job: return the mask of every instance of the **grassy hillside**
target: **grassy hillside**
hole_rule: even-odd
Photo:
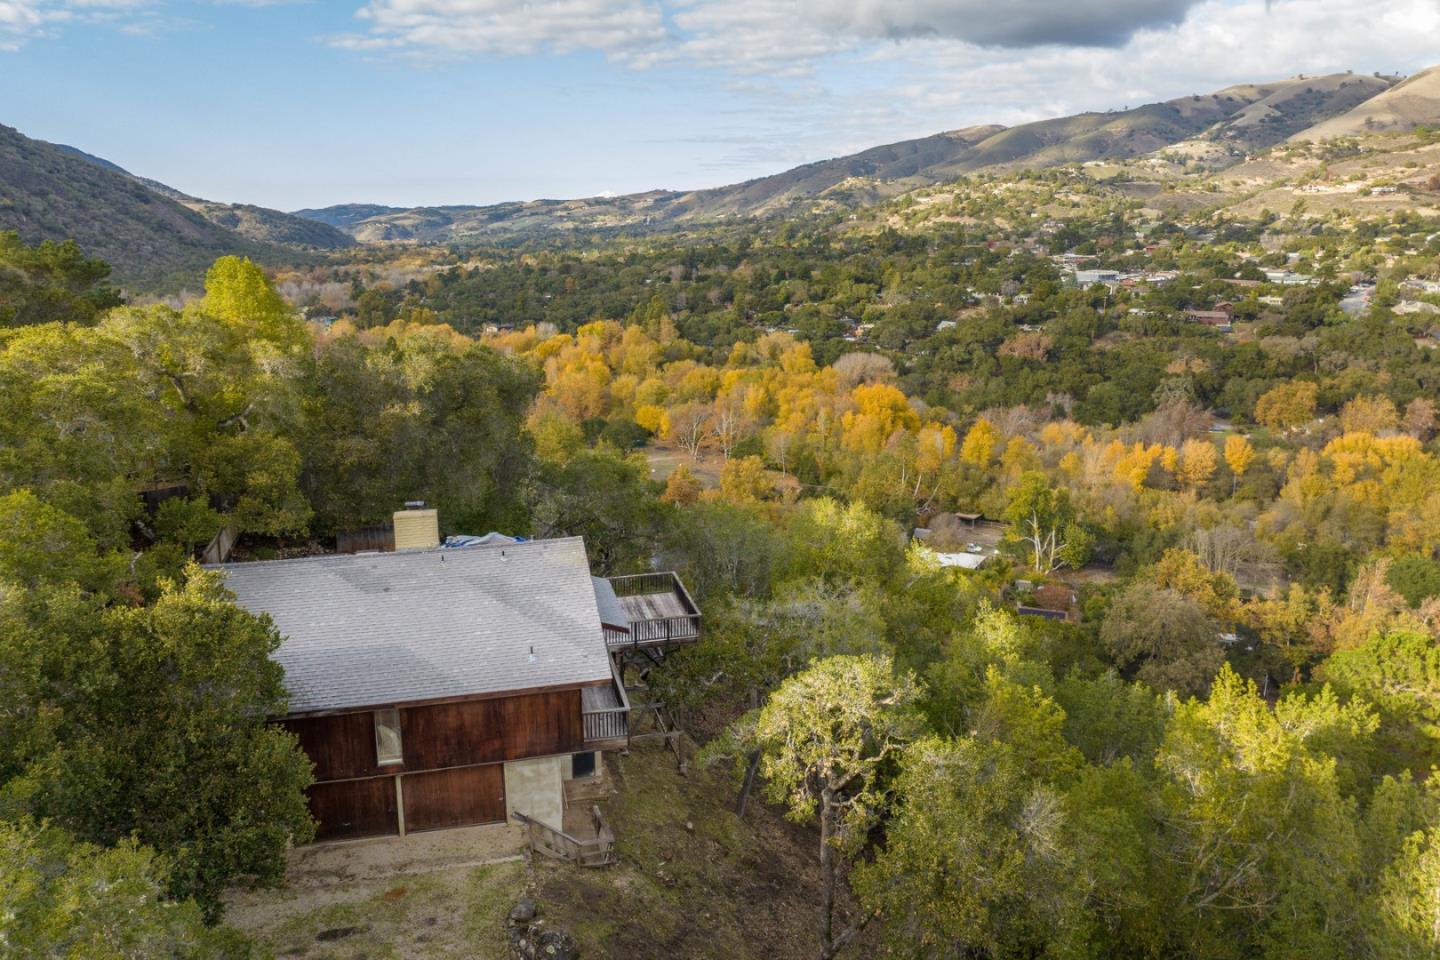
[[[1343,114],[1309,128],[1295,135],[1294,139],[1314,141],[1374,133],[1407,132],[1419,125],[1432,125],[1440,120],[1440,67],[1433,67],[1414,75],[1373,98],[1362,102]]]
[[[295,211],[291,215],[337,227],[344,227],[372,217],[402,212],[403,208],[391,207],[378,204],[345,204],[317,209],[303,209]]]

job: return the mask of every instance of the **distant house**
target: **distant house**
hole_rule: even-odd
[[[941,567],[954,567],[969,570],[977,570],[991,557],[987,554],[964,551],[966,552],[935,553],[934,555]]]
[[[641,649],[656,651],[699,638],[700,615],[678,578],[667,573],[609,580],[592,577],[580,538],[518,542],[497,535],[472,546],[440,547],[435,511],[405,510],[395,516],[396,551],[231,564],[218,568],[242,607],[273,619],[284,639],[274,656],[285,670],[290,712],[274,720],[294,733],[314,765],[316,781],[307,794],[321,840],[347,839],[504,821],[517,813],[559,828],[563,818],[566,781],[595,773],[601,751],[628,746],[631,708],[622,681],[624,655]]]
[[[1065,621],[1070,620],[1070,615],[1067,611],[1059,610],[1054,610],[1037,607],[1018,605],[1016,609],[1018,614],[1026,616],[1032,616],[1050,620]]]
[[[1186,316],[1187,320],[1216,328],[1223,332],[1228,332],[1232,329],[1233,313],[1231,309],[1218,309],[1214,310],[1186,310]]]
[[[1086,269],[1074,271],[1074,282],[1079,286],[1088,286],[1098,283],[1117,283],[1120,275],[1118,271],[1101,269]]]

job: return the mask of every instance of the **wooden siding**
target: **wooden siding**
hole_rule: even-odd
[[[395,767],[380,767],[377,762],[373,715],[371,711],[317,717],[295,718],[284,720],[282,725],[297,735],[302,748],[315,765],[315,780],[320,781],[343,780],[397,772]]]
[[[405,770],[410,771],[429,770],[580,751],[584,746],[580,691],[573,690],[400,709]]]
[[[364,527],[354,530],[339,532],[336,537],[336,549],[338,553],[350,554],[369,551],[390,552],[395,551],[395,536],[392,524],[387,524]]]
[[[404,763],[380,766],[376,760],[373,711],[284,719],[280,724],[294,733],[314,765],[316,782],[308,791],[311,813],[318,823],[317,840],[337,840],[398,834],[395,775],[401,775],[406,832],[505,820],[503,761],[585,751],[580,689],[556,691],[399,708]]]
[[[308,791],[310,810],[317,823],[316,840],[335,840],[398,834],[397,803],[394,777],[378,777],[369,779],[313,784]]]
[[[380,766],[376,761],[373,711],[285,719],[281,725],[296,734],[302,748],[315,764],[315,779],[320,782],[423,771],[579,751],[585,749],[579,689],[401,708],[399,712],[404,756],[404,764]]]
[[[503,821],[506,817],[503,764],[493,764],[405,775],[402,779],[406,827],[407,832]]]

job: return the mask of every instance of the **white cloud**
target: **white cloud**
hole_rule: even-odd
[[[0,0],[0,51],[15,51],[31,39],[49,35],[63,25],[75,22],[118,20],[149,4],[147,0]]]
[[[717,135],[713,167],[732,166],[747,175],[977,123],[1018,123],[1086,111],[1125,107],[1245,83],[1341,71],[1407,73],[1440,61],[1440,0],[1215,0],[1198,2],[1181,23],[1140,28],[1120,47],[1051,44],[1037,47],[1000,47],[936,33],[888,40],[860,38],[861,28],[825,29],[778,20],[771,0],[696,0],[672,18],[684,35],[655,59],[722,69],[744,80],[728,84],[752,104],[743,129],[760,132],[769,143],[731,142]],[[866,24],[863,0],[857,0],[851,21]]]
[[[1141,28],[1178,24],[1197,0],[929,0],[752,0],[746,6],[768,8],[772,17],[785,20],[789,29],[811,29],[833,37],[852,40],[930,37],[957,39],[981,46],[1022,47],[1052,44],[1091,46],[1119,46]],[[725,0],[707,0],[699,6],[734,6]]]
[[[1154,75],[1234,73],[1239,63],[1254,66],[1262,76],[1309,64],[1368,63],[1377,51],[1395,52],[1398,61],[1427,44],[1440,59],[1440,0],[1063,0],[369,0],[357,13],[363,29],[331,39],[334,45],[355,49],[493,56],[593,50],[638,70],[663,64],[719,69],[733,76],[802,77],[840,59],[873,58],[908,61],[912,68],[972,79],[1012,67],[1023,80],[1033,66],[1090,69],[1106,86],[1153,87]],[[1089,89],[1066,82],[1044,99],[1065,99]]]
[[[817,59],[878,41],[943,38],[984,46],[1021,48],[1053,43],[1087,46],[1117,46],[1142,28],[1179,23],[1195,0],[819,0],[370,0],[357,14],[369,29],[334,38],[335,45],[360,49],[425,49],[493,55],[593,49],[637,67],[664,62],[689,62],[724,67],[738,73],[769,71],[793,74],[806,72]]]
[[[343,35],[332,40],[333,45],[362,50],[391,49],[428,49],[458,54],[523,55],[545,52],[564,53],[580,50],[597,50],[615,56],[629,56],[662,43],[667,37],[660,6],[646,0],[425,0],[373,0],[356,14],[369,28],[367,33]]]
[[[1440,22],[1440,0],[1276,0],[1272,3],[1205,0],[1180,26],[1139,31],[1122,49],[1051,47],[1028,51],[998,51],[936,41],[903,52],[911,65],[903,99],[930,114],[949,112],[973,114],[979,102],[1003,122],[1128,105],[1193,93],[1206,93],[1229,84],[1255,82],[1303,73],[1316,74],[1355,70],[1405,73],[1440,61],[1435,25]],[[901,54],[893,48],[877,55],[894,57]]]

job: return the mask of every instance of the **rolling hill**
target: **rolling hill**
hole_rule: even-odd
[[[1129,109],[1051,119],[1010,127],[978,126],[885,145],[730,186],[696,191],[654,191],[620,197],[405,209],[355,204],[296,213],[339,227],[361,242],[464,242],[590,228],[634,227],[709,222],[782,213],[796,205],[831,196],[852,203],[872,202],[971,173],[1045,167],[1099,160],[1125,160],[1180,145],[1203,145],[1223,162],[1234,162],[1336,118],[1340,118],[1407,86],[1387,77],[1338,74],[1235,86],[1207,95],[1195,95]]]
[[[338,229],[314,219],[248,204],[230,204],[193,197],[157,181],[135,175],[112,162],[67,145],[55,144],[58,149],[103,168],[130,178],[150,189],[193,210],[213,223],[253,241],[307,249],[327,250],[344,248],[353,244],[353,239]]]
[[[15,230],[27,242],[74,239],[90,254],[111,263],[117,284],[137,289],[168,290],[197,286],[207,266],[222,254],[238,254],[272,265],[305,258],[296,248],[331,248],[354,243],[345,234],[314,221],[256,207],[220,204],[189,198],[162,185],[136,177],[112,163],[75,149],[29,138],[11,128],[0,125],[0,230]]]
[[[1420,72],[1340,115],[1317,124],[1295,135],[1296,140],[1321,140],[1375,133],[1407,132],[1418,125],[1432,125],[1440,121],[1440,65]]]
[[[79,157],[71,151],[25,137],[9,127],[0,127],[0,230],[15,230],[26,241],[75,239],[89,255],[103,258],[113,266],[115,280],[125,286],[163,288],[192,283],[216,257],[231,252],[263,259],[271,251],[207,220],[203,216],[118,171]]]

